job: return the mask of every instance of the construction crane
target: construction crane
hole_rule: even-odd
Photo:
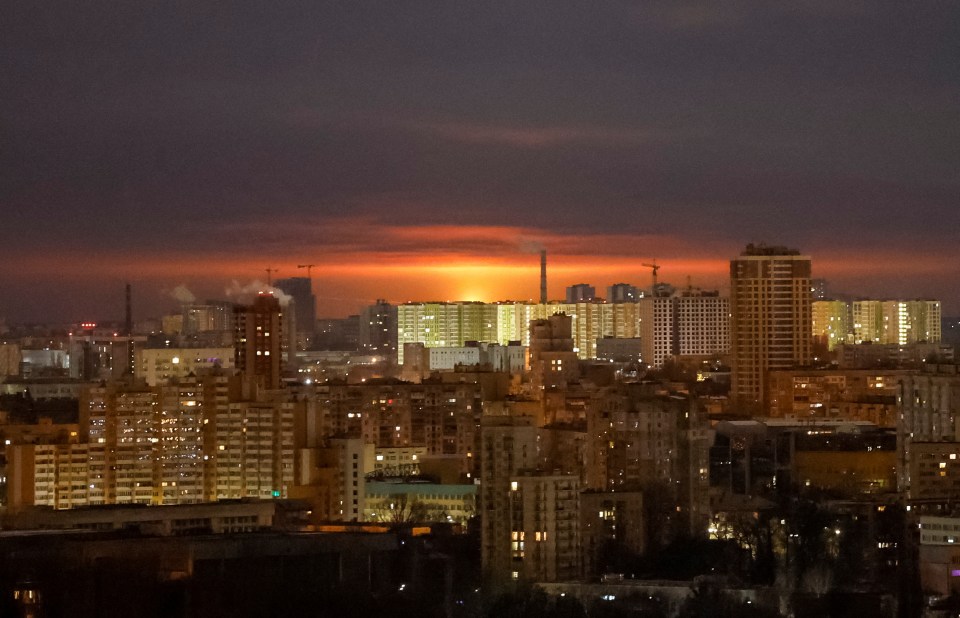
[[[274,273],[278,272],[278,269],[272,268],[266,268],[265,270],[268,276],[268,286],[272,287],[272,273]]]
[[[299,269],[303,268],[307,269],[307,278],[310,279],[311,277],[311,269],[316,266],[318,265],[314,264],[304,264],[302,265],[297,265],[298,270]]]
[[[657,278],[658,270],[662,267],[656,263],[656,258],[650,263],[642,263],[641,265],[652,269],[652,275],[653,285],[651,291],[652,291],[652,295],[656,296],[657,292]]]

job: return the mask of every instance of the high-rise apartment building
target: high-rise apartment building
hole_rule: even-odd
[[[566,387],[567,383],[579,377],[579,361],[573,347],[573,339],[571,335],[571,317],[564,314],[555,314],[546,319],[533,320],[530,324],[530,345],[529,350],[530,370],[534,387],[541,389],[557,387]]]
[[[724,354],[728,353],[730,348],[730,298],[720,296],[718,292],[710,292],[698,290],[682,292],[674,296],[675,314],[674,325],[676,332],[675,338],[676,342],[674,354],[680,356],[694,356]]]
[[[251,498],[269,499],[285,496],[294,482],[294,404],[276,401],[253,401],[225,402],[218,406],[215,414],[209,414],[211,423],[204,429],[210,447],[208,456],[207,491],[209,500]]]
[[[907,373],[901,380],[898,400],[900,420],[897,424],[897,475],[898,489],[908,501],[916,500],[939,501],[952,505],[960,498],[960,365],[931,363],[925,365],[920,373]]]
[[[812,300],[812,332],[815,342],[832,352],[838,344],[846,343],[851,330],[851,316],[849,304],[843,301],[831,300]]]
[[[366,307],[361,310],[359,321],[359,347],[360,351],[372,354],[383,355],[390,359],[396,360],[397,354],[397,307],[390,304],[379,298],[376,303]]]
[[[566,303],[576,303],[596,300],[596,292],[595,287],[585,283],[581,283],[566,287]]]
[[[531,581],[569,581],[580,577],[579,496],[580,484],[578,475],[531,473],[521,472],[511,478],[509,498],[511,565],[511,577]]]
[[[632,302],[604,302],[600,301],[533,303],[409,303],[398,307],[397,339],[399,362],[403,362],[402,346],[406,343],[422,343],[426,347],[461,347],[467,341],[495,342],[505,346],[515,341],[530,345],[528,325],[534,320],[544,320],[561,313],[570,317],[573,350],[580,359],[597,358],[597,341],[609,337],[628,339],[644,337],[646,346],[643,361],[654,366],[660,366],[665,358],[672,355],[708,355],[728,352],[730,347],[729,318],[729,299],[712,292],[697,291],[655,298],[648,297]]]
[[[730,300],[714,292],[697,291],[666,297],[642,297],[637,303],[640,309],[641,360],[652,367],[661,367],[667,358],[677,356],[704,356],[727,353],[730,349]]]
[[[625,283],[617,283],[607,288],[607,302],[612,303],[630,303],[635,302],[643,296],[642,292],[635,286]]]
[[[13,485],[10,507],[49,506],[58,509],[117,504],[175,505],[251,497],[262,498],[284,498],[293,482],[293,402],[243,400],[238,379],[214,370],[151,388],[140,382],[111,382],[87,388],[80,400],[80,435],[77,443],[9,445],[7,475]]]
[[[519,489],[519,484],[513,485],[516,476],[523,470],[535,470],[539,463],[538,432],[531,416],[484,416],[481,420],[481,480],[480,491],[481,557],[484,570],[496,578],[508,578],[515,570],[515,552],[520,551],[519,534],[511,508],[513,499],[510,493]],[[512,538],[515,531],[518,539]]]
[[[232,329],[232,303],[221,301],[209,301],[204,304],[183,304],[182,309],[182,316],[183,320],[182,333],[190,335],[214,331],[228,331]]]
[[[288,295],[293,299],[295,308],[294,324],[298,343],[304,343],[313,337],[316,327],[317,316],[316,311],[316,298],[312,290],[312,280],[307,277],[293,277],[274,281],[274,286]]]
[[[409,303],[397,306],[397,342],[398,362],[402,363],[403,343],[421,342],[427,347],[461,347],[468,341],[497,342],[497,305],[479,302],[453,302],[451,303]]]
[[[250,306],[238,306],[234,308],[235,328],[234,344],[235,350],[235,366],[246,376],[260,381],[266,388],[275,389],[280,387],[283,367],[284,341],[284,313],[277,298],[269,294],[260,294]]]
[[[756,246],[751,244],[730,263],[731,283],[731,345],[733,364],[731,395],[739,404],[758,412],[765,410],[768,372],[775,369],[786,369],[810,363],[812,356],[811,276],[811,260],[797,251],[781,247]]]
[[[675,313],[675,308],[671,298],[667,297],[645,297],[639,302],[640,310],[641,361],[653,367],[661,367],[666,359],[673,354],[675,329],[674,325]]]
[[[534,320],[543,320],[557,314],[565,314],[571,318],[571,334],[573,341],[573,350],[580,359],[591,359],[597,356],[597,341],[605,337],[634,338],[640,336],[640,316],[638,303],[619,303],[613,304],[596,301],[589,302],[533,304],[522,305],[527,325]],[[526,345],[530,344],[528,331],[521,340]]]
[[[938,342],[941,338],[941,305],[939,301],[932,300],[898,301],[862,300],[852,302],[853,334],[854,342],[906,345],[919,342]]]
[[[336,459],[336,468],[338,475],[338,509],[340,519],[344,521],[362,521],[365,505],[365,485],[364,462],[374,450],[374,445],[355,438],[343,438],[330,440],[330,447]]]
[[[666,483],[678,525],[689,531],[702,530],[707,511],[708,463],[709,432],[705,415],[693,399],[658,394],[651,386],[643,384],[621,384],[604,388],[592,397],[587,412],[587,428],[588,442],[584,459],[585,484],[590,490],[609,491],[637,491],[652,484]]]
[[[25,506],[37,506],[58,509],[66,509],[95,504],[103,504],[102,485],[92,485],[89,473],[90,457],[99,458],[103,456],[103,446],[92,446],[95,453],[91,455],[91,444],[30,444],[8,445],[5,452],[7,464],[6,505],[9,511],[14,512]]]

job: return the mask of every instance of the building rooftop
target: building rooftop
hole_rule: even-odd
[[[784,246],[769,246],[762,243],[755,245],[751,243],[747,245],[741,256],[777,256],[782,255],[799,256],[800,252],[795,249],[791,249]]]

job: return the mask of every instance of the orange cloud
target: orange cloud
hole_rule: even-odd
[[[219,294],[231,280],[266,280],[265,268],[277,269],[273,278],[304,276],[306,272],[295,265],[311,262],[322,315],[340,315],[353,311],[379,297],[397,303],[415,300],[526,300],[539,296],[539,257],[534,248],[542,246],[548,250],[548,279],[551,298],[562,298],[565,286],[583,282],[595,285],[602,296],[605,286],[622,281],[647,288],[651,282],[651,270],[642,265],[655,257],[661,266],[660,279],[682,288],[689,280],[695,286],[725,290],[728,284],[728,262],[741,249],[718,241],[708,244],[665,235],[617,233],[562,232],[510,226],[462,226],[458,225],[392,226],[365,219],[345,219],[324,223],[280,223],[265,230],[235,224],[226,233],[253,238],[245,252],[205,247],[235,246],[210,241],[197,249],[155,249],[144,251],[59,252],[36,256],[6,256],[7,266],[20,277],[35,279],[66,278],[79,281],[126,280],[150,282],[160,288],[182,283],[206,285],[211,294]],[[915,294],[911,278],[958,275],[958,260],[951,254],[839,249],[812,255],[815,275],[842,284],[844,290],[854,293],[873,293],[879,282],[896,281],[906,293]]]

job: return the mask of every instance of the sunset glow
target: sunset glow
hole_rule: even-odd
[[[204,297],[220,297],[233,282],[267,281],[266,268],[275,269],[273,279],[306,275],[295,265],[307,261],[318,265],[311,272],[318,291],[318,310],[321,315],[345,315],[380,297],[395,303],[426,300],[532,300],[539,295],[539,248],[547,249],[549,297],[563,299],[565,286],[583,282],[595,285],[601,296],[612,283],[627,282],[647,289],[652,282],[650,269],[641,265],[655,258],[660,265],[659,280],[675,285],[727,290],[728,261],[743,248],[726,243],[705,243],[665,236],[623,234],[569,233],[505,226],[386,226],[367,219],[341,220],[322,226],[278,226],[288,234],[285,240],[275,230],[266,236],[261,248],[242,253],[202,247],[156,248],[138,251],[135,258],[123,249],[89,252],[68,250],[23,260],[8,255],[7,263],[22,278],[32,280],[66,280],[91,283],[91,273],[104,280],[137,282],[139,297],[164,305],[163,291],[182,284]],[[902,295],[919,297],[934,287],[924,282],[956,276],[958,260],[950,252],[922,253],[885,251],[873,254],[835,248],[822,254],[811,250],[816,277],[824,277],[854,294],[878,294],[877,277],[900,286]],[[956,300],[944,294],[948,307]]]

